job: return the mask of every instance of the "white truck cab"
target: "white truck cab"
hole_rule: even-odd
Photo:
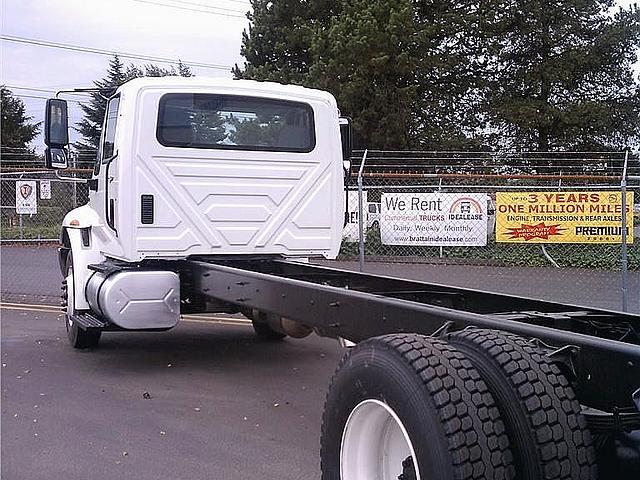
[[[90,184],[89,204],[68,212],[62,226],[61,266],[71,262],[73,275],[66,288],[71,288],[69,311],[96,311],[124,328],[163,328],[176,322],[175,311],[164,320],[145,321],[140,312],[132,323],[107,312],[121,310],[129,298],[145,285],[144,301],[153,297],[162,311],[167,284],[179,291],[175,272],[144,276],[137,272],[102,274],[89,266],[111,261],[131,267],[152,260],[177,260],[197,256],[280,256],[292,258],[336,257],[342,237],[344,196],[343,142],[340,115],[333,95],[323,91],[265,82],[202,78],[165,77],[133,79],[120,87],[108,101],[98,156]],[[65,101],[54,99],[48,101],[45,131],[47,167],[65,167],[68,139]],[[100,299],[106,280],[125,279],[127,288],[113,288],[112,299]],[[156,280],[159,286],[154,294],[148,286]]]

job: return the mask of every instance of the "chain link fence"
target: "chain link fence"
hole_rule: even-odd
[[[369,151],[361,176],[362,194],[358,193],[358,172],[364,152],[356,152],[352,162],[352,173],[347,182],[346,226],[340,254],[335,266],[438,283],[619,310],[623,309],[623,290],[629,311],[640,311],[640,248],[635,238],[640,232],[640,223],[635,188],[630,186],[627,193],[626,250],[622,242],[621,186],[625,165],[623,153],[515,154]],[[30,154],[3,156],[0,184],[0,240],[2,244],[2,300],[28,295],[47,302],[57,298],[59,277],[54,248],[58,241],[61,222],[68,211],[89,201],[87,185],[58,177],[55,173],[42,169],[43,161]],[[73,153],[70,169],[64,171],[64,177],[89,177],[95,156],[92,150]],[[637,156],[628,161],[627,177],[640,177]],[[30,213],[20,213],[26,196],[37,203]],[[362,200],[363,216],[359,217],[359,200]],[[359,218],[362,222],[362,243],[359,232]],[[360,248],[363,264],[359,264]]]
[[[88,192],[87,185],[59,179],[52,173],[35,171],[18,175],[4,176],[0,179],[0,204],[1,240],[3,244],[10,243],[41,241],[58,241],[63,217],[72,209],[88,202]],[[26,201],[29,201],[28,207],[24,208]]]
[[[14,149],[8,150],[2,149],[2,172],[0,178],[0,239],[3,243],[33,241],[57,241],[60,233],[60,226],[64,217],[69,210],[87,203],[89,191],[86,184],[74,180],[90,177],[94,163],[95,151],[85,150],[71,152],[70,166],[60,177],[53,171],[44,169],[44,160],[31,152]]]
[[[484,153],[399,152],[369,151],[359,180],[357,175],[365,152],[357,152],[352,161],[352,174],[348,186],[348,213],[339,260],[360,262],[359,269],[397,275],[416,270],[416,265],[423,265],[424,280],[572,303],[582,303],[620,310],[624,307],[638,309],[638,272],[640,268],[640,249],[634,238],[640,227],[633,187],[627,191],[625,225],[627,236],[623,238],[621,182],[625,167],[625,153],[564,153],[555,155],[535,153],[511,155]],[[631,157],[626,176],[638,175],[638,158]],[[359,234],[359,197],[363,205],[363,242]],[[624,263],[632,275],[623,279],[622,271]],[[623,254],[623,239],[626,244],[626,259]],[[358,179],[363,187],[358,192]]]
[[[3,302],[30,302],[57,304],[59,300],[60,280],[56,250],[59,241],[61,224],[64,217],[73,208],[86,204],[89,196],[88,186],[74,180],[90,177],[95,157],[95,151],[76,151],[72,153],[70,167],[58,176],[52,171],[44,169],[44,160],[30,150],[4,147],[0,151],[1,168],[0,181],[0,254],[1,258],[0,279]]]

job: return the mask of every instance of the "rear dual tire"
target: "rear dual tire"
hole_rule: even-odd
[[[321,442],[322,480],[389,480],[514,478],[525,480],[594,480],[597,476],[594,448],[581,407],[568,381],[548,356],[525,339],[505,332],[476,329],[470,329],[447,336],[447,341],[411,334],[399,334],[373,338],[359,344],[343,358],[334,376],[325,406]]]
[[[507,332],[478,329],[469,329],[447,336],[448,342],[464,353],[482,376],[494,398],[506,427],[519,479],[526,480],[552,479],[563,480],[589,480],[597,478],[595,455],[591,437],[579,403],[568,381],[549,357],[522,337]]]
[[[462,354],[442,340],[413,334],[395,334],[370,339],[360,343],[344,357],[334,376],[327,398],[323,418],[321,441],[321,464],[323,480],[340,480],[507,479],[512,477],[511,456],[503,424],[486,386],[473,366]]]

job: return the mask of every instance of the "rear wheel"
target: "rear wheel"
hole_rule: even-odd
[[[441,340],[414,334],[395,334],[369,339],[352,348],[342,360],[334,376],[325,404],[321,437],[322,480],[379,480],[464,479],[510,479],[512,470],[508,440],[491,396],[476,370],[461,353]]]
[[[101,334],[101,330],[84,330],[77,325],[72,319],[74,312],[74,289],[73,262],[71,252],[68,253],[65,268],[65,277],[62,282],[61,303],[65,314],[64,318],[67,335],[69,341],[73,347],[78,349],[93,348],[97,346],[99,342]]]
[[[260,322],[261,321],[252,320],[252,324],[257,337],[262,340],[269,341],[279,341],[285,338],[286,336],[285,334],[278,332],[274,330],[266,323]]]
[[[595,454],[585,419],[581,413],[581,407],[567,380],[545,354],[521,337],[505,332],[477,329],[469,329],[448,336],[448,341],[467,356],[485,381],[496,402],[509,436],[518,478],[525,480],[552,479],[565,480],[586,480],[596,478]]]
[[[268,322],[268,313],[259,311],[256,308],[243,313],[252,321],[253,328],[256,335],[259,339],[266,341],[279,341],[285,338],[286,334],[277,331],[272,328],[271,327]]]

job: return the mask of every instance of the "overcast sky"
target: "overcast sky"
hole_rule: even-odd
[[[141,56],[151,56],[209,65],[208,67],[191,65],[192,71],[199,76],[231,77],[230,68],[236,63],[242,64],[240,53],[242,31],[249,26],[245,14],[249,8],[249,0],[0,0],[0,25],[3,38],[0,44],[0,84],[5,84],[24,101],[28,114],[38,121],[44,117],[44,99],[35,97],[48,97],[57,89],[84,87],[92,87],[92,81],[104,77],[110,56],[31,44],[24,41],[52,42],[73,48],[80,47]],[[77,103],[70,103],[70,120],[73,124],[82,118]],[[125,63],[153,63],[167,67],[171,65],[158,60],[148,61],[122,57]],[[33,143],[39,151],[43,149],[42,138],[38,137]],[[618,0],[619,5],[629,5],[636,0]]]
[[[22,42],[9,41],[3,38],[1,44],[1,84],[5,84],[24,101],[28,114],[39,121],[44,115],[44,98],[53,94],[33,89],[52,90],[92,86],[92,81],[103,77],[111,56],[23,43],[26,38],[66,45],[171,59],[220,66],[221,68],[190,66],[193,72],[199,76],[231,77],[230,68],[236,63],[242,64],[240,53],[242,31],[249,25],[245,15],[250,6],[247,0],[0,0],[2,37],[18,37]],[[83,118],[76,103],[70,103],[70,121],[74,123]],[[157,60],[147,61],[122,57],[122,62],[139,64],[152,63],[166,67],[172,66]],[[41,137],[32,142],[40,151],[43,147]],[[85,97],[66,97],[81,100]]]

